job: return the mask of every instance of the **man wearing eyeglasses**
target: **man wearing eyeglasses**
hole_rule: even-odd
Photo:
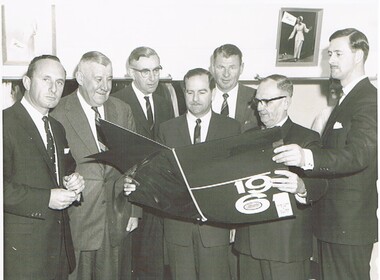
[[[156,51],[148,47],[138,47],[131,52],[127,62],[127,73],[132,77],[133,81],[130,85],[112,95],[118,98],[129,104],[132,110],[136,126],[136,132],[151,139],[156,139],[159,124],[174,117],[173,107],[170,102],[158,94],[158,90],[161,68],[160,59]],[[137,231],[133,235],[133,253],[134,271],[139,279],[163,279],[164,275],[164,261],[163,220],[152,209],[144,208],[142,222]]]
[[[239,252],[239,259],[240,279],[287,280],[302,280],[309,279],[310,264],[309,260],[312,254],[312,243],[311,210],[310,204],[306,204],[306,190],[310,199],[318,199],[325,191],[327,184],[325,180],[303,178],[303,170],[299,168],[292,168],[288,170],[276,170],[277,178],[272,178],[272,187],[276,187],[283,191],[293,193],[299,202],[293,211],[295,218],[256,224],[236,229],[235,249]],[[313,131],[300,126],[292,122],[288,115],[288,110],[290,106],[293,92],[293,85],[287,77],[280,75],[271,75],[261,81],[257,91],[255,101],[259,115],[265,129],[269,129],[277,126],[281,127],[283,142],[288,143],[296,143],[303,147],[319,146],[319,134]]]

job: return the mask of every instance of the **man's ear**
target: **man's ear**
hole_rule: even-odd
[[[244,62],[242,62],[240,66],[240,74],[239,74],[240,76],[243,72],[244,68]]]
[[[83,86],[83,77],[84,79],[83,73],[79,70],[75,72],[76,81],[77,81],[79,85]]]
[[[362,61],[364,62],[364,54],[363,50],[359,49],[355,51],[355,62],[358,63]]]
[[[130,67],[127,68],[127,73],[129,77],[131,77],[134,81],[135,79],[135,71]]]
[[[25,91],[29,91],[30,89],[31,80],[28,76],[24,75],[22,79],[23,84],[25,89],[27,90]]]
[[[212,102],[214,100],[216,93],[216,88],[214,88],[211,93],[212,95]]]

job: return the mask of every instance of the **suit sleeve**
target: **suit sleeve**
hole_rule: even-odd
[[[322,149],[313,149],[314,165],[313,174],[333,175],[340,174],[348,174],[361,171],[368,167],[368,166],[377,154],[377,108],[376,103],[363,102],[356,108],[352,108],[355,112],[351,120],[350,127],[345,127],[341,129],[333,129],[328,137],[330,146]]]
[[[41,188],[34,187],[22,182],[18,182],[14,179],[16,175],[21,172],[28,172],[28,170],[22,170],[22,161],[27,160],[25,157],[16,159],[15,152],[16,147],[13,144],[17,141],[12,141],[12,137],[10,137],[10,128],[5,126],[3,133],[3,172],[4,182],[3,186],[4,204],[4,212],[26,217],[44,219],[47,213],[50,197],[50,189],[41,187]],[[36,213],[42,214],[37,216]]]

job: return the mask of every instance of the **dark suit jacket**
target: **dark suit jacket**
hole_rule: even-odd
[[[191,145],[191,140],[188,129],[186,114],[185,114],[168,121],[160,125],[159,130],[159,141],[170,147],[178,147],[180,146]],[[194,223],[177,219],[164,218],[164,234],[166,241],[180,245],[185,246],[191,245],[191,230]],[[240,132],[240,125],[236,120],[214,113],[212,113],[207,136],[205,141],[224,138],[231,136],[238,135]],[[204,247],[211,247],[225,245],[229,244],[229,229],[225,227],[217,227],[204,224],[198,226]]]
[[[314,231],[317,238],[328,242],[352,245],[362,245],[377,242],[377,219],[376,215],[377,201],[376,181],[378,177],[377,172],[377,90],[366,78],[356,85],[332,114],[329,119],[322,137],[323,150],[313,150],[314,161],[315,165],[312,174],[325,176],[329,177],[329,190],[324,198],[315,204]]]
[[[174,114],[172,106],[170,102],[161,96],[154,92],[152,96],[154,105],[154,118],[155,124],[152,132],[149,128],[149,125],[142,108],[131,85],[111,95],[118,98],[130,105],[135,122],[136,126],[136,132],[151,139],[155,139],[157,135],[159,124],[170,119],[174,117]]]
[[[305,205],[297,203],[297,206],[294,210],[295,218],[284,219],[276,221],[254,224],[254,225],[237,228],[235,243],[235,248],[241,253],[251,255],[255,258],[283,262],[289,262],[302,261],[311,257],[312,253],[312,210],[310,205]],[[283,140],[285,144],[289,144],[294,143],[306,148],[320,145],[320,139],[319,134],[294,123],[289,118],[281,128]],[[304,178],[305,184],[308,191],[312,192],[314,201],[317,199],[326,191],[327,181],[323,180]],[[304,177],[301,169],[295,168],[289,171],[297,173],[300,177]],[[316,196],[319,192],[319,197]]]
[[[51,189],[56,188],[62,185],[62,179],[57,183],[53,168],[40,135],[32,119],[21,103],[17,102],[10,108],[3,111],[3,138],[4,152],[3,156],[4,188],[4,254],[5,258],[4,267],[5,279],[53,279],[60,265],[61,242],[64,241],[64,245],[72,271],[75,266],[75,258],[73,254],[73,249],[67,212],[65,211],[53,210],[48,207]],[[57,154],[60,177],[65,175],[64,158],[64,149],[67,145],[64,129],[61,124],[49,116],[50,123],[54,137]]]
[[[238,95],[237,99],[235,119],[239,121],[241,125],[242,132],[246,131],[253,128],[258,127],[258,116],[255,104],[254,105],[253,99],[257,91],[253,88],[239,84],[238,87]]]
[[[98,250],[102,244],[104,233],[105,224],[107,219],[112,247],[120,245],[121,240],[126,233],[125,228],[130,217],[137,217],[141,215],[138,209],[133,206],[129,203],[125,203],[125,215],[123,221],[124,227],[124,231],[120,232],[113,214],[112,209],[114,202],[112,199],[112,189],[116,187],[116,195],[122,193],[123,189],[122,184],[115,186],[115,181],[122,175],[119,171],[112,167],[85,157],[99,152],[88,122],[87,118],[81,106],[76,92],[75,92],[63,98],[51,114],[62,123],[66,130],[68,143],[72,154],[77,163],[77,170],[85,179],[86,188],[83,192],[84,201],[78,206],[73,206],[69,208],[69,213],[75,250],[83,251],[88,250]],[[105,113],[105,119],[111,122],[134,131],[135,126],[131,110],[128,105],[113,97],[109,97],[109,99],[103,104]]]

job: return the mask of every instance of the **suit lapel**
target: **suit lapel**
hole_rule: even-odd
[[[140,103],[137,98],[136,94],[133,89],[131,85],[129,86],[131,87],[129,93],[130,97],[128,98],[128,102],[131,107],[135,108],[133,115],[136,122],[137,123],[141,124],[141,126],[150,136],[151,132],[149,128],[148,122],[146,118],[143,110]]]
[[[192,143],[192,141],[193,135],[189,135],[189,129],[187,121],[186,114],[182,114],[184,115],[180,116],[180,122],[178,122],[178,126],[177,128],[182,139],[182,141],[178,141],[178,143],[182,143],[185,145],[191,145]]]
[[[77,96],[77,91],[68,96],[66,107],[66,116],[71,125],[88,151],[89,154],[94,154],[99,152],[96,143],[86,116],[83,109]],[[82,120],[84,121],[77,121]]]
[[[38,130],[29,114],[26,109],[25,109],[21,103],[17,103],[15,106],[15,110],[17,111],[17,116],[20,116],[20,122],[21,126],[23,126],[25,130],[30,136],[45,162],[48,167],[50,171],[50,174],[53,180],[56,184],[58,187],[57,179],[55,175],[55,173],[53,169],[53,166],[47,153],[45,145]],[[56,149],[58,150],[58,146]]]
[[[238,92],[236,110],[235,115],[235,119],[239,121],[240,123],[243,119],[244,120],[246,112],[249,106],[249,104],[248,104],[250,100],[248,100],[247,95],[245,92],[244,88],[239,85],[238,86]]]
[[[218,118],[216,117],[216,113],[212,112],[211,118],[210,121],[207,135],[206,140],[207,141],[213,140],[214,139],[218,139],[219,137],[219,131]]]

